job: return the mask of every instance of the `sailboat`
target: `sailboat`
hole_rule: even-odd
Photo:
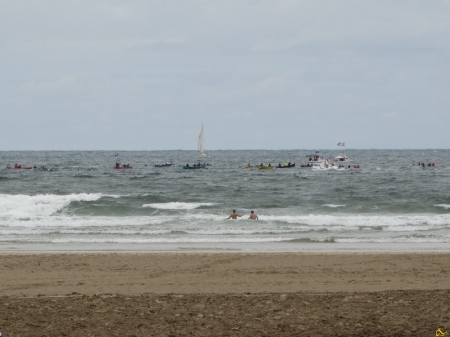
[[[207,155],[204,151],[204,137],[203,124],[199,135],[198,142],[198,151],[200,156],[202,156],[206,157]]]

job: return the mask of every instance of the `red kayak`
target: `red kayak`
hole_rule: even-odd
[[[34,168],[31,166],[26,166],[22,167],[8,167],[8,169],[15,170],[19,170],[23,169],[27,170],[32,169]]]

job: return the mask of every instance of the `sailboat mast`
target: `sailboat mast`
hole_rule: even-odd
[[[203,154],[204,151],[203,146],[203,124],[201,130],[198,140],[198,152],[200,152],[200,154]]]

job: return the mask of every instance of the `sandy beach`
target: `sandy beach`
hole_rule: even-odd
[[[313,336],[322,335],[345,336],[435,336],[438,327],[444,332],[450,329],[450,254],[432,253],[263,253],[255,254],[233,253],[128,253],[16,254],[2,253],[0,257],[0,330],[5,337],[14,336],[256,336]]]

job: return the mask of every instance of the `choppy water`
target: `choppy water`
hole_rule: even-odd
[[[195,151],[120,152],[121,160],[133,166],[132,170],[112,170],[115,161],[113,152],[0,152],[0,166],[16,163],[35,166],[45,165],[53,171],[0,169],[0,250],[25,249],[117,249],[136,250],[208,249],[281,250],[335,249],[340,246],[365,248],[375,243],[390,248],[408,244],[409,249],[424,244],[435,249],[448,249],[450,240],[450,150],[347,150],[346,154],[360,165],[361,169],[319,171],[303,168],[265,170],[245,169],[246,164],[295,162],[299,165],[311,151],[302,150],[282,151],[210,151],[209,157],[200,159],[213,165],[205,170],[183,170],[182,165],[199,160]],[[435,168],[410,166],[412,160],[438,163]],[[153,168],[155,161],[172,161],[176,166],[167,168]],[[245,215],[237,221],[225,220],[233,209]],[[247,220],[251,209],[261,217],[259,221]],[[339,151],[320,151],[325,157],[336,156]]]

